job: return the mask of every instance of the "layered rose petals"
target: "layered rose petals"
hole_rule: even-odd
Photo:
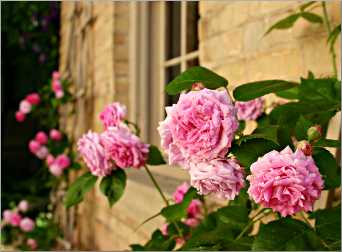
[[[106,106],[104,110],[100,113],[100,119],[102,122],[105,128],[111,127],[118,126],[125,117],[127,112],[126,106],[123,105],[117,102],[115,102],[111,104]]]
[[[235,106],[237,109],[237,115],[239,120],[256,120],[263,112],[263,100],[262,98],[259,98],[244,102],[237,102],[236,101]]]

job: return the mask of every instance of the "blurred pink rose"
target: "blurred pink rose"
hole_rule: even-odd
[[[161,122],[158,129],[162,139],[162,145],[169,156],[169,161],[180,160],[211,160],[211,159],[225,156],[229,149],[235,133],[238,127],[238,122],[236,116],[236,111],[226,91],[211,90],[207,89],[203,89],[198,91],[191,91],[185,94],[181,94],[178,103],[170,107],[166,107],[167,116],[164,122]],[[180,163],[175,161],[174,164]]]
[[[54,162],[55,163],[63,169],[64,169],[70,166],[70,158],[65,154],[61,154],[57,156]]]
[[[262,98],[259,98],[244,102],[237,102],[236,101],[235,106],[237,109],[237,115],[239,120],[256,120],[263,112],[263,100]]]
[[[18,209],[22,212],[26,212],[29,208],[29,204],[28,201],[24,200],[21,200],[18,205]]]
[[[100,135],[96,133],[89,131],[88,133],[83,135],[77,142],[77,147],[78,151],[83,158],[84,161],[93,175],[98,176],[105,176],[110,174],[113,170],[113,166],[109,160],[109,159],[105,154],[105,150],[103,146],[100,142]]]
[[[127,112],[126,106],[121,104],[117,102],[115,102],[111,104],[106,106],[104,110],[101,112],[99,117],[103,124],[106,129],[109,127],[111,127],[118,126],[125,117]]]
[[[188,217],[189,218],[200,218],[201,216],[201,212],[202,202],[200,200],[196,199],[195,199],[193,200],[192,200],[187,209]]]
[[[12,212],[10,216],[10,224],[13,226],[19,226],[20,222],[21,222],[22,218],[20,214],[16,212]]]
[[[6,223],[11,223],[11,221],[12,211],[7,209],[3,211],[3,221]]]
[[[48,148],[45,146],[41,146],[37,152],[35,154],[38,158],[42,160],[46,158],[48,156],[49,152]]]
[[[27,217],[23,218],[20,222],[20,226],[21,230],[25,232],[29,232],[33,230],[35,228],[35,224],[33,220]]]
[[[41,145],[38,141],[34,140],[31,140],[29,143],[29,150],[34,154],[35,154],[39,151],[42,146]]]
[[[239,165],[235,159],[215,159],[205,162],[201,162],[195,163],[191,162],[189,165],[190,169],[189,171],[191,178],[191,185],[197,189],[199,194],[206,195],[212,193],[224,199],[233,200],[237,194],[238,195],[240,191],[244,186],[244,173],[243,168]]]
[[[63,90],[63,88],[60,81],[58,80],[53,80],[52,83],[52,88],[53,92],[55,92]]]
[[[25,114],[30,113],[31,111],[32,106],[31,105],[28,101],[24,100],[22,100],[19,105],[19,111]]]
[[[105,148],[106,153],[107,157],[113,160],[118,167],[123,168],[133,167],[134,168],[139,168],[144,165],[147,160],[149,151],[149,145],[142,142],[138,137],[131,133],[127,127],[115,127],[105,131],[101,135],[101,142]]]
[[[46,159],[46,162],[49,167],[52,163],[53,163],[55,159],[53,155],[49,154]]]
[[[59,130],[55,129],[51,129],[49,134],[51,139],[56,140],[54,141],[58,141],[61,140],[63,136],[61,132]]]
[[[40,131],[36,134],[35,139],[35,140],[41,144],[42,145],[43,145],[47,144],[48,140],[48,137],[46,133],[42,131]]]
[[[55,163],[54,163],[50,165],[49,168],[50,173],[57,177],[61,175],[62,175],[64,169]]]
[[[168,224],[166,223],[165,222],[161,228],[161,232],[164,236],[168,236]]]
[[[62,90],[58,90],[57,92],[56,90],[55,96],[56,94],[56,98],[62,98],[64,95],[64,91]]]
[[[15,115],[15,117],[16,121],[21,122],[22,122],[26,119],[26,115],[20,111],[17,111]]]
[[[38,246],[37,242],[35,242],[37,241],[31,238],[29,238],[26,243],[28,247],[32,250],[36,250]]]
[[[275,211],[279,212],[283,217],[302,211],[312,211],[313,204],[320,196],[324,183],[317,167],[311,156],[305,156],[301,150],[294,152],[287,146],[285,149],[280,152],[274,150],[266,154],[251,165],[251,175],[246,178],[250,181],[250,185],[248,192],[251,198],[257,203],[266,208],[271,208]]]
[[[192,228],[193,228],[199,225],[200,223],[200,219],[196,218],[187,218],[184,222],[186,225]]]
[[[175,203],[179,203],[183,201],[184,196],[188,190],[190,186],[189,185],[189,184],[185,182],[183,183],[182,184],[178,186],[173,194],[173,198],[175,202]]]
[[[32,105],[38,105],[40,102],[40,97],[38,93],[32,93],[28,95],[27,95],[25,99],[27,101]]]
[[[59,80],[60,78],[60,73],[57,71],[53,71],[52,76],[53,80]]]

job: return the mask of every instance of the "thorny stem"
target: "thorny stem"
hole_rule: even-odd
[[[326,2],[322,2],[323,13],[324,23],[326,27],[327,33],[328,31],[328,36],[330,35],[331,31],[331,27],[328,15],[326,6]],[[333,45],[331,45],[330,50],[332,61],[333,70],[334,74],[334,77],[337,77],[337,70],[336,55],[335,50]]]

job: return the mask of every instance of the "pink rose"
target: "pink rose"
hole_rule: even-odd
[[[77,148],[80,154],[93,175],[98,176],[105,176],[110,174],[113,170],[113,166],[109,160],[106,156],[104,147],[100,142],[100,135],[96,133],[89,131],[88,133],[83,135],[78,141]]]
[[[16,212],[12,212],[10,216],[10,224],[13,226],[19,226],[20,222],[21,222],[22,218],[20,214]]]
[[[205,162],[189,163],[189,171],[191,178],[191,185],[197,189],[199,194],[205,195],[213,193],[222,198],[232,200],[238,195],[240,190],[244,187],[244,173],[243,168],[239,165],[235,159],[216,159]]]
[[[189,218],[200,218],[201,216],[201,210],[202,202],[200,200],[196,199],[195,199],[193,200],[192,200],[187,209],[188,217]]]
[[[27,95],[25,99],[27,101],[32,105],[38,105],[40,102],[40,97],[38,93],[32,93],[28,95]]]
[[[128,128],[124,127],[116,127],[106,131],[101,134],[101,142],[105,148],[107,157],[113,160],[118,167],[123,168],[133,167],[134,168],[138,168],[144,165],[148,157],[149,148],[149,144],[144,144],[139,138],[130,132]]]
[[[22,212],[26,212],[29,208],[29,204],[28,201],[24,200],[21,200],[18,205],[18,209]]]
[[[34,140],[31,140],[29,143],[29,150],[34,154],[35,154],[39,151],[42,146],[41,145],[38,141]]]
[[[7,209],[3,211],[3,221],[6,223],[11,223],[12,211]]]
[[[42,145],[43,145],[47,144],[48,140],[48,136],[42,131],[40,131],[36,134],[35,139],[35,140],[41,144]]]
[[[17,111],[15,115],[15,118],[17,122],[22,122],[26,119],[26,115],[20,111]]]
[[[236,101],[235,106],[237,109],[237,115],[239,120],[256,120],[263,112],[263,100],[262,98],[259,98],[244,102],[237,102]]]
[[[53,81],[54,80],[59,80],[60,78],[60,73],[58,71],[54,71],[52,74]]]
[[[63,90],[59,90],[55,92],[56,98],[58,98],[58,99],[63,97],[64,95],[64,91]]]
[[[248,192],[251,198],[257,203],[266,208],[271,208],[275,211],[279,212],[283,217],[302,211],[312,211],[313,203],[319,198],[324,183],[317,167],[311,156],[305,156],[301,150],[298,150],[294,153],[288,146],[280,152],[274,150],[266,154],[251,165],[251,175],[246,178],[250,181],[250,185]]]
[[[211,159],[225,156],[229,149],[235,133],[238,127],[238,122],[236,116],[236,111],[226,91],[211,90],[207,89],[203,89],[198,91],[191,91],[185,94],[181,94],[178,103],[170,107],[166,107],[167,116],[164,122],[161,123],[158,129],[162,139],[162,144],[164,148],[169,156],[169,160],[211,160]],[[173,162],[173,164],[179,164],[179,162]]]
[[[187,218],[184,222],[186,225],[192,228],[194,228],[200,224],[200,220],[196,218]]]
[[[61,140],[63,136],[61,132],[59,130],[55,129],[51,129],[49,134],[51,139],[56,140],[54,141],[58,141]]]
[[[100,119],[102,122],[105,128],[111,127],[118,126],[125,117],[127,112],[126,106],[123,105],[117,102],[115,102],[111,104],[105,107],[105,108],[100,114]]]
[[[46,158],[48,156],[49,152],[49,151],[46,146],[41,146],[37,152],[35,154],[38,158],[42,160]]]
[[[168,236],[168,224],[166,223],[164,223],[161,229],[161,233],[165,236]]]
[[[60,167],[63,169],[64,169],[70,166],[70,159],[66,154],[62,154],[57,156],[54,163],[55,163]]]
[[[31,105],[28,101],[24,100],[22,100],[19,105],[19,111],[25,114],[30,113],[31,111],[32,106]]]
[[[173,194],[173,198],[175,202],[175,203],[179,203],[183,201],[184,196],[188,190],[190,186],[189,185],[189,184],[185,182],[183,183],[182,184],[178,186]]]
[[[53,80],[52,83],[52,88],[53,92],[55,92],[63,90],[61,83],[59,80]]]
[[[46,159],[46,164],[49,166],[53,163],[55,159],[53,155],[49,154]]]
[[[53,164],[49,166],[49,169],[50,173],[57,177],[61,175],[62,175],[64,169],[55,163],[53,163]]]
[[[28,247],[32,250],[36,250],[38,246],[37,242],[35,242],[37,241],[31,238],[29,238],[26,243]]]
[[[27,217],[23,218],[20,222],[20,226],[21,230],[25,232],[29,232],[33,230],[35,228],[35,224],[33,220]]]

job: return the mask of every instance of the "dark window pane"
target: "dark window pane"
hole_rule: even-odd
[[[197,66],[199,65],[199,61],[198,58],[194,58],[196,59],[188,60],[186,66],[187,69],[192,67]]]
[[[165,33],[166,59],[169,59],[174,58],[180,56],[180,17],[181,3],[179,2],[167,2],[166,5],[166,22]]]
[[[187,35],[187,40],[186,51],[189,52],[194,51],[198,49],[198,22],[199,18],[198,7],[198,2],[187,2],[186,7],[187,5],[187,32],[186,37]]]
[[[165,74],[165,79],[167,85],[170,81],[171,81],[178,75],[180,74],[180,65],[176,65],[167,68]],[[174,96],[168,95],[165,91],[165,106],[170,106],[175,103],[177,103],[178,99],[179,99],[179,95],[172,95]]]

